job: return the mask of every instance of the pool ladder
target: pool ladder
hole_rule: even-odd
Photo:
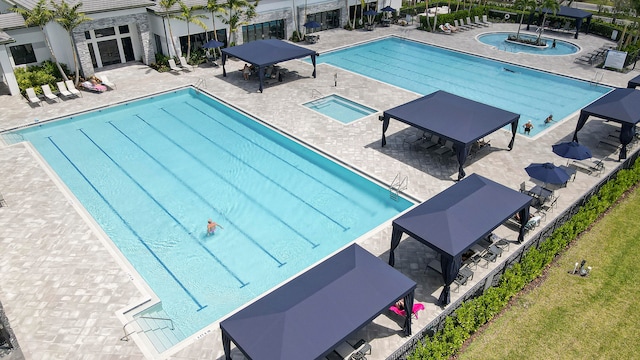
[[[196,88],[202,88],[206,89],[207,88],[206,81],[204,78],[199,78],[195,84],[193,86]]]
[[[390,198],[397,201],[399,197],[399,193],[402,191],[406,190],[408,186],[408,177],[406,176],[402,177],[401,173],[398,173],[394,179],[389,187]]]
[[[602,81],[604,74],[603,72],[597,71],[596,72],[593,78],[590,82],[590,85],[594,86],[598,86]]]
[[[311,96],[312,99],[314,99],[322,97],[322,93],[321,93],[316,89],[312,89]]]

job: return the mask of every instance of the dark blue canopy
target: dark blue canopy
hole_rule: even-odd
[[[578,39],[578,34],[583,22],[586,17],[587,20],[587,24],[585,33],[588,34],[589,32],[590,21],[591,21],[593,14],[587,11],[576,8],[572,8],[567,6],[560,6],[560,10],[554,14],[555,16],[566,17],[575,19],[576,23],[576,31],[574,35],[574,39]],[[553,10],[547,8],[537,9],[544,14],[544,13],[553,15]],[[534,13],[531,13],[527,26],[527,30],[529,30],[529,26],[533,18]],[[539,27],[542,24],[538,24]],[[538,20],[541,21],[541,19]]]
[[[463,167],[472,145],[476,141],[508,124],[512,124],[512,137],[508,147],[512,149],[520,115],[468,99],[440,90],[415,100],[385,111],[383,115],[382,147],[386,145],[385,133],[389,125],[389,119],[393,118],[417,128],[437,135],[454,143],[459,165],[459,180],[465,176]]]
[[[637,76],[630,80],[628,82],[627,88],[634,88],[634,89],[638,86],[640,86],[640,75]]]
[[[476,174],[473,174],[394,220],[389,259],[389,264],[393,266],[395,262],[394,251],[399,244],[402,234],[406,233],[415,239],[423,243],[441,254],[442,273],[445,285],[439,300],[443,306],[450,302],[450,286],[458,274],[461,263],[462,254],[471,248],[476,242],[485,237],[519,211],[521,220],[528,219],[531,197]],[[521,226],[518,241],[524,240],[524,226]]]
[[[578,142],[577,134],[583,127],[590,116],[593,116],[612,121],[621,123],[620,141],[622,145],[618,159],[625,159],[627,152],[626,146],[634,139],[636,125],[640,120],[640,91],[629,88],[619,88],[610,92],[581,110],[574,134],[573,141]]]
[[[314,68],[312,76],[316,78],[316,64],[315,57],[319,55],[313,50],[302,47],[277,39],[267,39],[249,42],[244,44],[227,48],[221,50],[222,54],[223,76],[226,76],[225,64],[227,57],[231,56],[242,60],[255,66],[258,70],[260,81],[259,92],[263,91],[264,71],[267,66],[281,62],[304,57],[311,56],[312,62]]]
[[[413,309],[413,297],[416,283],[357,245],[353,244],[220,323],[226,359],[230,359],[230,341],[234,342],[240,351],[249,359],[289,359],[293,360],[322,358],[344,341],[349,335],[363,327],[401,298],[404,298],[406,308]],[[411,335],[411,312],[408,310],[404,325],[405,334]]]

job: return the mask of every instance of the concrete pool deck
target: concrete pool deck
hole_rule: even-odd
[[[62,189],[54,176],[31,149],[23,144],[8,146],[0,145],[0,190],[9,206],[0,208],[0,300],[25,357],[29,359],[75,358],[100,359],[141,359],[145,356],[134,341],[123,342],[123,323],[115,314],[145,299],[144,287],[102,238],[102,232]],[[409,178],[408,194],[422,202],[452,185],[457,172],[456,161],[430,153],[410,150],[401,141],[413,130],[394,120],[387,132],[388,146],[380,148],[381,124],[376,113],[346,126],[300,106],[319,94],[328,95],[334,93],[381,111],[415,99],[419,95],[326,65],[318,65],[318,78],[311,78],[311,66],[301,61],[290,61],[283,64],[293,75],[266,85],[263,94],[257,93],[257,81],[244,81],[240,72],[243,62],[232,62],[227,65],[228,77],[222,77],[222,68],[198,67],[193,72],[161,73],[140,64],[128,64],[103,71],[117,86],[116,90],[100,94],[83,92],[83,97],[32,107],[20,97],[2,96],[0,131],[33,124],[38,121],[61,117],[196,83],[205,91],[386,184],[390,183],[398,173]],[[611,42],[595,36],[581,34],[577,41],[563,34],[546,33],[578,44],[582,49],[579,54],[550,57],[508,53],[477,42],[475,36],[486,31],[515,31],[517,24],[496,24],[452,35],[426,33],[411,27],[378,28],[370,32],[337,29],[323,32],[321,42],[308,46],[321,52],[388,35],[394,35],[590,81],[602,75],[601,83],[626,88],[626,82],[640,73],[637,69],[624,75],[574,62],[575,58]],[[571,139],[577,118],[576,113],[567,120],[550,125],[550,129],[533,139],[518,135],[512,151],[506,151],[510,133],[501,130],[489,136],[493,150],[471,160],[465,166],[466,174],[477,173],[515,189],[528,178],[523,168],[533,162],[566,162],[551,152],[551,144]],[[442,312],[434,303],[443,282],[434,272],[425,272],[426,265],[436,254],[413,239],[404,239],[396,252],[396,268],[419,283],[415,299],[427,307],[414,324],[414,333]],[[399,320],[392,314],[383,314],[352,337],[369,340],[374,350],[368,359],[384,359],[408,339],[400,336]],[[215,324],[201,336],[193,336],[170,359],[223,358],[219,327]],[[608,173],[619,164],[614,149],[598,146],[600,138],[619,126],[591,118],[580,133],[580,141],[591,148],[596,158],[604,158]],[[574,182],[559,190],[557,214],[596,184],[599,178],[579,172]],[[357,242],[386,262],[391,230],[390,223]],[[467,285],[452,294],[452,301],[462,296],[471,286]],[[476,271],[472,284],[490,271],[491,267]],[[510,237],[512,230],[501,227],[497,230]],[[237,349],[233,348],[233,359],[243,358]],[[547,216],[547,223],[555,216],[553,212]]]

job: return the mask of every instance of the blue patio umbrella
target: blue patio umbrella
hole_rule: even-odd
[[[319,23],[315,21],[310,21],[306,23],[303,26],[308,29],[316,28],[320,28],[322,25]]]
[[[544,183],[553,184],[563,184],[567,182],[570,177],[567,172],[563,169],[554,165],[553,163],[533,163],[524,169],[531,178],[532,178],[540,181]]]
[[[390,6],[387,6],[383,8],[380,10],[383,12],[395,12],[396,10]]]
[[[562,157],[571,159],[582,160],[587,159],[592,157],[592,154],[589,148],[576,142],[572,141],[573,142],[566,142],[553,145],[552,148],[554,153]]]
[[[203,47],[203,48],[207,49],[212,48],[218,48],[224,46],[224,43],[213,39],[204,44]]]

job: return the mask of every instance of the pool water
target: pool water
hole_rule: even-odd
[[[193,334],[395,216],[413,204],[405,199],[391,200],[388,190],[355,173],[225,105],[192,89],[185,89],[54,122],[46,123],[19,131],[42,155],[162,301],[162,308],[186,336]],[[221,225],[213,235],[206,236],[208,217]]]
[[[592,85],[588,82],[549,73],[433,46],[409,40],[390,37],[323,54],[316,60],[420,94],[425,95],[442,90],[476,101],[516,113],[521,115],[521,125],[530,119],[534,125],[531,137],[548,128],[543,122],[551,113],[557,122],[573,114],[613,89],[608,87]],[[519,133],[523,133],[523,129],[520,125]]]
[[[334,94],[302,104],[306,107],[343,123],[347,124],[366,116],[375,113],[376,110]]]
[[[506,41],[507,37],[512,34],[515,35],[515,33],[507,32],[497,32],[495,33],[482,34],[477,37],[478,41],[496,48],[499,50],[515,53],[523,53],[537,55],[568,55],[577,53],[579,51],[579,47],[569,42],[558,39],[556,39],[556,47],[551,47],[554,39],[542,36],[542,40],[546,41],[547,46],[543,48],[524,45]],[[538,39],[536,35],[524,34],[521,32],[519,36],[525,39],[534,40]]]

